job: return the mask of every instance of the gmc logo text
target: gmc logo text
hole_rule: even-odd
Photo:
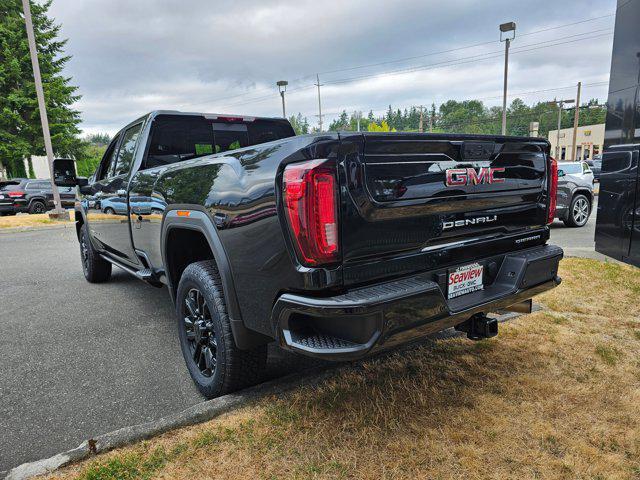
[[[446,186],[449,187],[471,185],[487,184],[504,183],[505,179],[503,178],[495,178],[495,174],[506,172],[504,167],[482,167],[478,169],[472,168],[446,169]]]

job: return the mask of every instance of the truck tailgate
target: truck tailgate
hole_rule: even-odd
[[[547,140],[518,137],[497,137],[460,135],[389,134],[344,135],[342,146],[346,176],[342,199],[342,251],[345,270],[345,284],[428,268],[436,268],[457,261],[451,252],[443,256],[442,251],[451,246],[486,249],[487,255],[498,253],[495,249],[514,250],[514,239],[530,237],[522,245],[528,247],[547,240],[547,169],[549,146]],[[484,253],[475,249],[473,257],[478,258]],[[531,232],[542,231],[537,237]],[[376,265],[372,270],[366,265]]]

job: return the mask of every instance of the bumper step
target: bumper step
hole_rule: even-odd
[[[331,297],[310,297],[288,293],[280,296],[272,310],[272,321],[281,346],[308,355],[333,360],[345,360],[362,357],[374,348],[402,343],[457,325],[473,339],[488,338],[497,334],[497,326],[485,314],[523,302],[538,294],[557,286],[561,281],[557,274],[559,262],[563,255],[563,250],[551,244],[478,260],[487,263],[491,261],[500,265],[494,279],[484,289],[452,299],[446,299],[446,289],[438,284],[439,280],[448,270],[444,268],[402,279],[357,289]]]

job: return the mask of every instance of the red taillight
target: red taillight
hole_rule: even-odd
[[[12,191],[8,192],[8,197],[13,198],[17,198],[24,197],[26,194],[27,193],[23,191],[19,191],[15,190],[16,191]]]
[[[549,202],[549,207],[548,211],[547,224],[553,223],[555,217],[557,204],[558,173],[558,166],[557,162],[553,157],[549,157]]]
[[[283,176],[283,199],[288,223],[300,261],[305,265],[313,266],[335,262],[339,259],[337,198],[338,194],[335,164],[331,161],[319,159],[300,163],[290,164],[285,168]]]

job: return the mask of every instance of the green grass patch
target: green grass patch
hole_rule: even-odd
[[[162,447],[158,447],[149,455],[145,455],[135,452],[113,457],[104,462],[97,462],[90,465],[78,478],[82,480],[128,480],[149,479],[172,459],[165,451]]]
[[[618,350],[613,347],[606,346],[602,345],[598,345],[595,350],[596,354],[602,359],[604,363],[610,366],[614,366],[617,362],[621,354]]]

